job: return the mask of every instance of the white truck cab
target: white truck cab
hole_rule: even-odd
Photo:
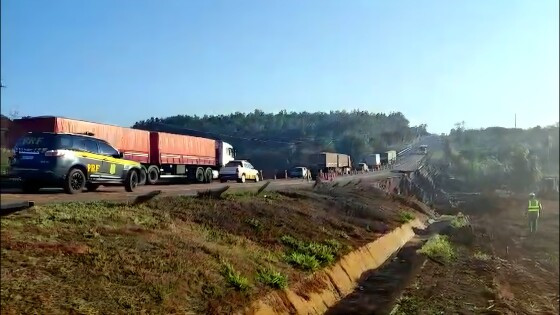
[[[218,180],[219,176],[219,170],[232,161],[235,160],[235,151],[233,147],[233,146],[226,142],[220,141],[216,141],[216,147],[218,162],[218,170],[213,170],[213,178]]]

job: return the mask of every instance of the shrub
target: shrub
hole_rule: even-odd
[[[239,272],[235,270],[233,266],[229,263],[223,260],[222,265],[222,274],[229,285],[240,291],[246,291],[250,288],[250,284],[248,279],[240,274]]]
[[[288,263],[293,265],[303,270],[310,271],[314,271],[319,269],[320,265],[319,261],[314,256],[294,251],[287,255],[286,259]]]
[[[446,263],[451,261],[455,256],[454,250],[451,244],[446,236],[439,235],[435,235],[428,240],[422,247],[418,252],[424,254],[433,259]]]
[[[400,211],[399,214],[398,218],[399,222],[404,223],[406,223],[415,219],[415,217],[412,213],[405,211]]]
[[[281,237],[281,242],[292,249],[292,251],[303,255],[312,257],[321,264],[324,265],[334,262],[335,258],[340,250],[342,246],[338,241],[332,239],[327,241],[323,244],[312,242],[307,243],[296,239],[291,236],[285,235]]]
[[[322,263],[324,264],[328,264],[333,262],[334,260],[334,255],[331,248],[325,245],[316,243],[308,243],[303,249],[302,247],[302,252],[313,256]]]
[[[463,213],[458,213],[451,221],[450,223],[452,227],[456,228],[460,228],[468,225],[469,223],[467,217],[462,214]]]
[[[280,289],[287,287],[287,277],[281,273],[270,268],[260,268],[257,273],[257,280],[273,288]]]

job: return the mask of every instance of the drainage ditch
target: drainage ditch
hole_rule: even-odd
[[[362,275],[355,290],[329,309],[325,314],[332,315],[363,314],[390,314],[395,303],[421,269],[427,258],[423,255],[417,253],[427,239],[432,236],[447,231],[450,225],[450,220],[442,220],[444,221],[434,222],[424,230],[415,230],[417,235],[403,246],[400,250],[389,259],[380,267],[374,270],[369,270]]]

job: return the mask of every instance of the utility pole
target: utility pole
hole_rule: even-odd
[[[515,115],[514,118],[514,127],[516,130],[516,113],[513,115]]]

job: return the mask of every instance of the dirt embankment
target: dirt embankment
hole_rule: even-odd
[[[102,202],[57,204],[38,206],[30,210],[2,218],[1,243],[1,310],[2,314],[34,313],[37,309],[45,313],[112,313],[119,312],[142,313],[229,313],[241,309],[272,290],[299,283],[303,294],[321,289],[309,276],[311,272],[330,265],[345,253],[370,242],[412,218],[424,216],[413,205],[387,195],[364,183],[352,183],[337,187],[322,185],[313,189],[274,193],[266,192],[257,197],[249,193],[234,194],[219,200],[184,197],[169,197],[153,200],[143,205],[113,204]]]
[[[558,201],[542,200],[545,210],[539,222],[539,231],[534,235],[529,235],[528,230],[527,219],[524,215],[526,202],[523,198],[501,198],[489,196],[475,197],[463,206],[463,210],[470,214],[474,235],[473,242],[469,244],[454,243],[457,258],[448,264],[442,265],[429,260],[400,299],[397,314],[448,314],[452,313],[533,314],[558,314],[559,308],[559,224]]]

